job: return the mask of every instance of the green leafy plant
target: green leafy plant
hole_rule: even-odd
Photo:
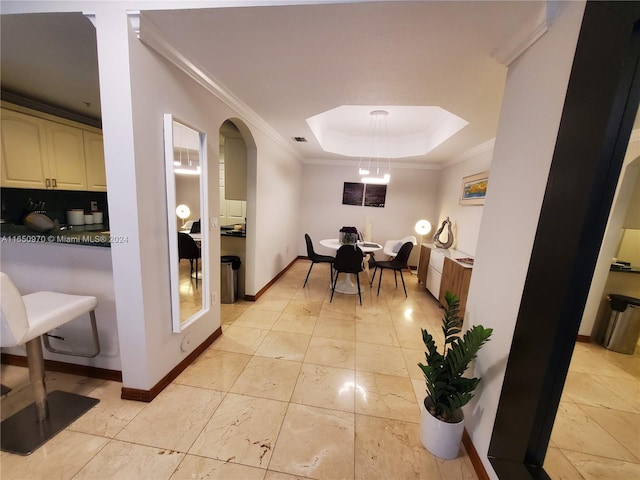
[[[447,305],[442,322],[442,328],[445,340],[444,347],[444,355],[439,353],[433,337],[427,330],[422,329],[422,335],[426,350],[425,355],[426,365],[419,363],[418,365],[424,373],[428,395],[425,401],[425,406],[432,415],[445,422],[457,422],[456,412],[473,398],[474,392],[481,378],[467,378],[462,376],[484,343],[489,340],[493,330],[479,325],[474,326],[468,330],[460,337],[463,319],[459,317],[459,298],[447,290],[445,297]]]

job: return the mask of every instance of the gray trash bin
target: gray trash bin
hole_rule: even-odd
[[[236,256],[229,255],[225,256],[221,256],[221,289],[220,300],[222,304],[226,304],[235,303],[238,299],[238,273],[241,263],[240,257]]]
[[[626,354],[634,354],[635,349],[640,335],[640,299],[622,295],[612,294],[608,296],[611,312],[604,337],[601,344],[607,348],[613,351]]]

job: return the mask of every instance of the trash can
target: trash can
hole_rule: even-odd
[[[221,256],[221,290],[220,299],[221,303],[226,304],[235,303],[238,298],[238,271],[241,264],[241,259],[237,256],[228,255],[224,256]]]
[[[608,349],[616,352],[633,355],[640,335],[640,299],[622,295],[612,294],[608,296],[611,312],[604,337],[601,344]]]

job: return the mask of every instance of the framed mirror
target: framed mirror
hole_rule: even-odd
[[[195,129],[184,122],[178,120],[171,114],[164,114],[164,144],[169,242],[170,279],[172,321],[173,332],[179,333],[203,315],[209,308],[209,292],[208,250],[208,207],[206,182],[207,174],[206,133]]]

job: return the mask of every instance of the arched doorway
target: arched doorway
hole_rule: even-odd
[[[245,123],[238,119],[226,119],[219,129],[220,148],[219,157],[220,201],[219,221],[221,228],[220,255],[232,255],[240,257],[242,263],[238,272],[238,297],[243,298],[254,295],[253,269],[254,259],[252,255],[255,235],[252,227],[255,225],[255,154],[256,150],[253,137]]]

